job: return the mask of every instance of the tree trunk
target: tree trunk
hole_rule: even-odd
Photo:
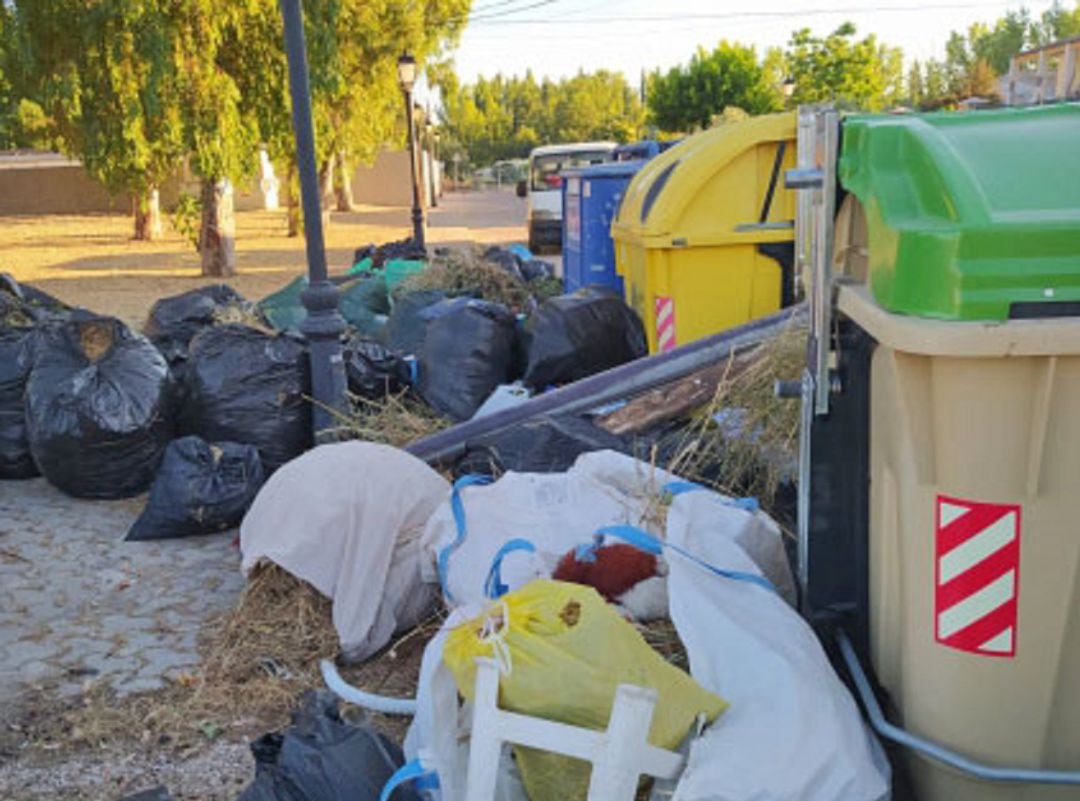
[[[227,179],[216,180],[204,179],[202,183],[201,197],[202,203],[202,220],[200,236],[200,248],[202,259],[202,276],[227,277],[235,274],[235,224],[232,185]]]
[[[161,239],[163,235],[163,230],[160,209],[159,192],[157,188],[152,188],[144,194],[133,198],[134,225],[134,239],[142,241],[153,241]]]
[[[336,159],[332,152],[319,171],[320,207],[324,231],[328,226],[330,221],[330,208],[333,196],[334,171]]]
[[[342,153],[338,155],[335,183],[336,207],[337,212],[348,212],[352,210],[353,206],[353,200],[350,169]]]
[[[290,238],[299,236],[302,231],[302,222],[299,202],[298,179],[296,164],[291,164],[288,170],[287,191],[287,212],[288,234]]]

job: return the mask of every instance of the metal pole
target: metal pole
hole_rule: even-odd
[[[436,146],[435,137],[433,133],[427,133],[427,140],[430,163],[429,170],[429,174],[431,190],[431,206],[434,208],[439,206],[438,197],[437,153]]]
[[[408,139],[410,158],[413,196],[412,219],[414,241],[422,248],[426,247],[424,229],[424,219],[421,204],[421,187],[417,160],[418,154],[412,104],[412,90],[404,90],[406,110],[406,121],[408,129]]]
[[[313,407],[313,423],[316,440],[336,423],[332,410],[344,410],[346,383],[340,340],[347,327],[338,310],[338,291],[328,278],[322,222],[321,196],[317,172],[301,0],[279,0],[284,24],[297,163],[299,173],[308,265],[308,285],[300,297],[308,315],[299,326],[309,345]]]

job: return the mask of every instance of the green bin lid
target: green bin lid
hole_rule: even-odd
[[[870,286],[876,301],[889,311],[946,320],[1004,320],[1017,317],[1056,316],[1080,312],[1080,104],[1063,104],[1033,108],[849,117],[844,120],[839,175],[842,186],[857,197],[866,211]]]

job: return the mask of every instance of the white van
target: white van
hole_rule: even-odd
[[[603,163],[611,161],[616,144],[612,142],[593,142],[537,147],[530,153],[528,178],[518,183],[517,192],[520,197],[527,198],[528,249],[535,251],[545,245],[561,246],[562,206],[562,172],[566,169]]]

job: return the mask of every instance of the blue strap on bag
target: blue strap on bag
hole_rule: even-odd
[[[410,781],[414,782],[417,790],[430,790],[439,789],[438,775],[433,771],[426,770],[422,765],[419,759],[414,759],[404,764],[394,772],[383,787],[380,793],[379,801],[388,801],[396,788]]]
[[[766,578],[758,574],[721,568],[707,562],[688,551],[665,541],[636,527],[628,525],[605,526],[597,530],[597,537],[611,536],[622,540],[642,550],[655,555],[660,555],[665,547],[671,550],[712,573],[723,578],[755,584],[773,592],[777,592],[775,586]]]
[[[466,518],[461,493],[465,488],[472,486],[482,486],[491,484],[494,480],[489,476],[470,474],[455,480],[451,494],[451,507],[456,529],[456,535],[453,541],[439,552],[437,562],[440,585],[444,596],[449,601],[454,601],[448,587],[448,573],[449,559],[453,552],[462,544],[467,534]]]

